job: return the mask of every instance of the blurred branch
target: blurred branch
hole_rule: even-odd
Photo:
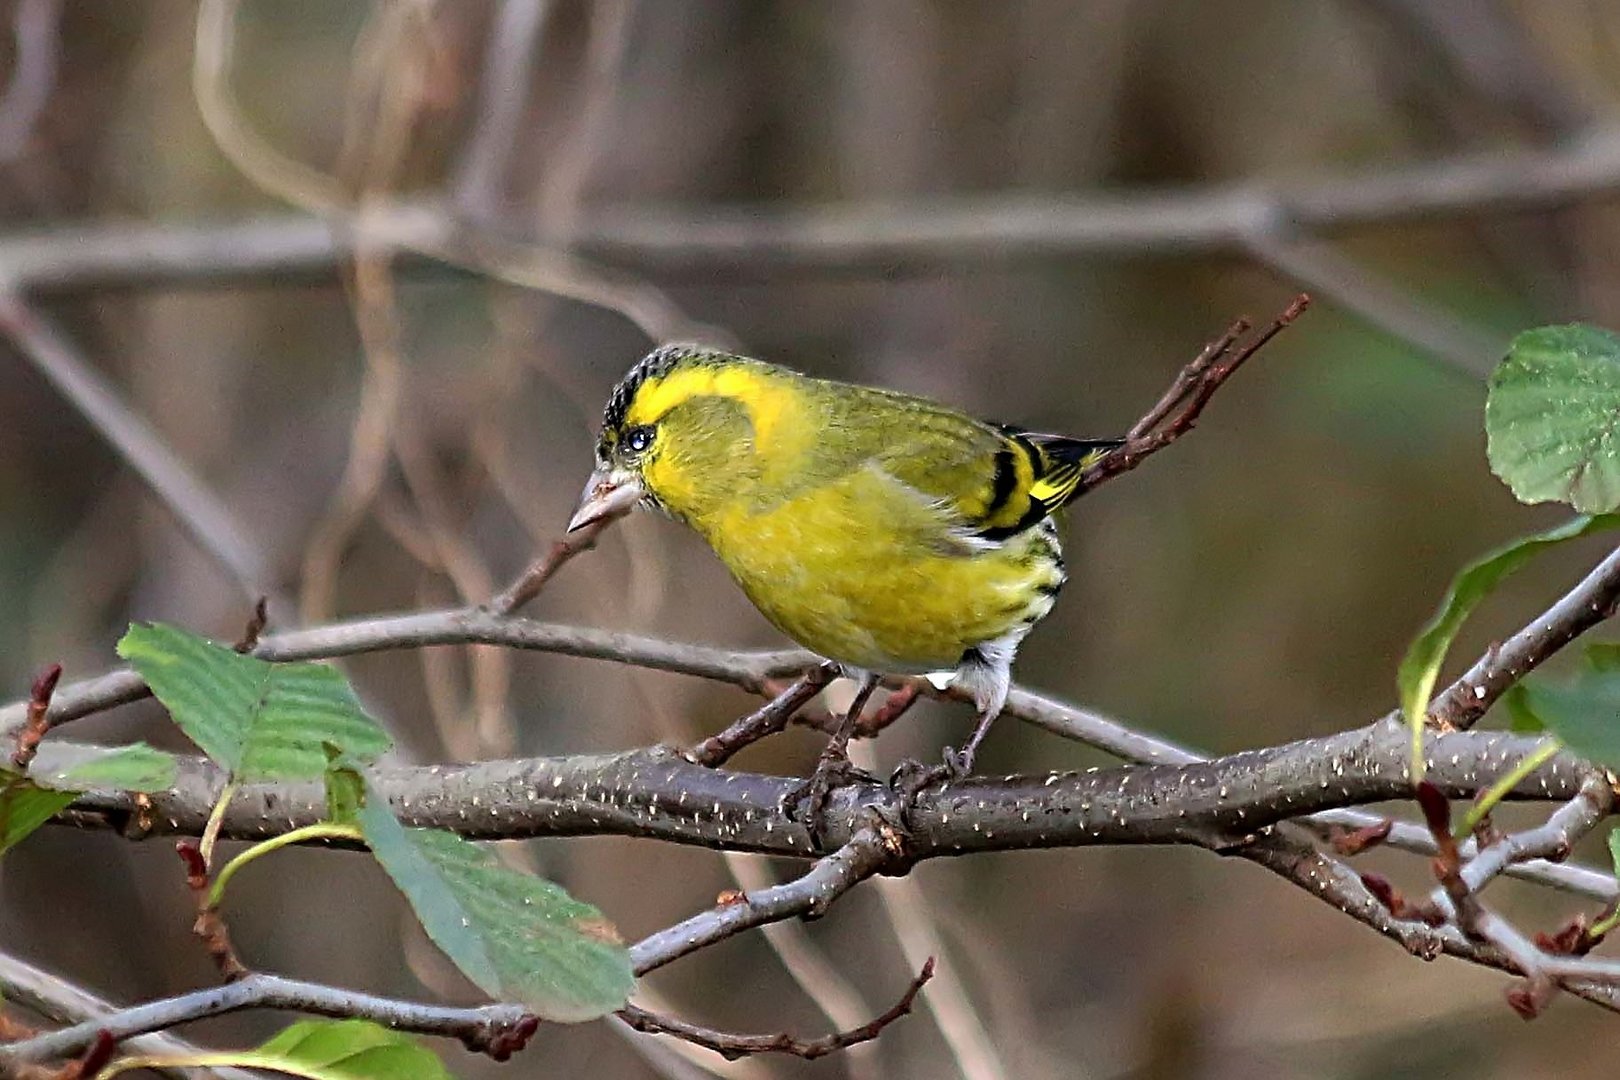
[[[497,221],[505,202],[505,172],[512,150],[520,143],[520,128],[531,82],[534,55],[539,51],[550,5],[543,0],[502,0],[490,27],[485,61],[482,65],[478,91],[479,111],[453,183],[453,204],[469,217],[481,221]]]
[[[571,245],[560,241],[530,242],[472,227],[439,205],[429,212],[430,223],[423,229],[419,216],[406,211],[411,227],[399,234],[375,223],[377,217],[390,224],[398,220],[392,206],[371,199],[358,208],[345,185],[320,170],[281,153],[249,124],[237,108],[231,84],[238,0],[203,0],[198,12],[193,78],[194,94],[203,119],[220,150],[259,188],[304,210],[344,219],[364,234],[366,253],[380,259],[412,251],[513,284],[542,290],[619,313],[654,341],[700,338],[717,344],[730,345],[729,334],[691,321],[660,289],[589,264]],[[355,248],[340,250],[334,245],[331,259],[335,266],[355,254]]]
[[[0,162],[15,163],[28,152],[36,124],[47,104],[56,85],[60,47],[61,0],[18,0],[13,13],[13,60],[11,77],[0,100]]]
[[[172,512],[179,524],[228,574],[250,600],[275,593],[268,585],[274,578],[264,560],[227,509],[138,413],[119,398],[66,336],[20,294],[4,287],[17,283],[0,281],[0,328],[26,360],[51,382]]]
[[[93,1021],[120,1011],[119,1007],[61,977],[11,954],[0,952],[0,996],[8,1003],[24,1007],[55,1022],[69,1024]],[[153,1033],[130,1039],[129,1047],[145,1054],[166,1057],[190,1056],[201,1051],[196,1045],[168,1034]],[[225,1080],[253,1080],[254,1074],[232,1068],[209,1069],[209,1075]],[[192,1070],[166,1070],[160,1070],[162,1075],[181,1077],[194,1074]]]
[[[1473,327],[1461,319],[1418,299],[1413,293],[1386,280],[1341,251],[1333,243],[1307,237],[1288,237],[1271,231],[1250,236],[1245,244],[1252,257],[1299,285],[1331,297],[1333,301],[1376,328],[1423,349],[1473,378],[1483,378],[1506,351],[1507,343]]]
[[[997,195],[889,203],[846,203],[802,210],[769,206],[605,206],[586,211],[568,235],[537,239],[564,244],[581,255],[684,278],[721,269],[768,268],[849,272],[965,258],[1079,254],[1165,255],[1247,250],[1255,235],[1310,236],[1434,219],[1546,209],[1601,197],[1620,187],[1620,128],[1603,127],[1544,150],[1501,151],[1291,184],[1252,182],[1191,189],[1055,195]],[[440,246],[464,223],[438,201],[393,203],[357,222],[333,207],[344,229],[309,214],[268,215],[236,222],[84,225],[0,239],[0,272],[18,288],[65,289],[270,278],[287,273],[331,272],[352,257],[358,228],[373,242],[421,252]],[[524,238],[501,234],[508,244]]]

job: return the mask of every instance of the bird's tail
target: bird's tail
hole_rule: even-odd
[[[1082,439],[1025,432],[1021,437],[1036,450],[1038,466],[1030,492],[1032,498],[1051,510],[1062,506],[1076,495],[1084,470],[1111,450],[1123,444],[1122,438]]]

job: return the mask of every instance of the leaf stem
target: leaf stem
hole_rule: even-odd
[[[242,851],[223,866],[214,881],[208,897],[208,907],[217,908],[222,902],[227,883],[235,874],[249,863],[280,848],[310,840],[329,839],[362,840],[362,834],[357,826],[330,822],[322,822],[300,828],[258,843]]]
[[[239,783],[233,778],[224,785],[216,802],[211,811],[200,840],[199,848],[205,867],[212,867],[214,848],[223,824],[224,816],[229,804],[233,800],[239,789]]]
[[[1526,778],[1553,757],[1563,746],[1556,738],[1550,738],[1522,758],[1518,765],[1502,776],[1475,801],[1454,831],[1454,837],[1460,843],[1471,835],[1489,813]]]

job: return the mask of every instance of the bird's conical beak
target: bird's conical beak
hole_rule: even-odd
[[[581,496],[581,501],[567,527],[567,531],[571,532],[595,522],[610,520],[627,514],[641,499],[645,492],[640,479],[631,473],[620,469],[598,468],[590,477]]]

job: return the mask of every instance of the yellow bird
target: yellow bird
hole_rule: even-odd
[[[569,531],[647,504],[692,527],[704,538],[754,605],[785,635],[837,665],[860,684],[856,699],[830,749],[839,758],[880,674],[930,675],[939,686],[948,678],[973,697],[979,712],[978,727],[962,752],[945,751],[948,772],[963,776],[1008,693],[1015,652],[1029,630],[1050,611],[1066,575],[1052,514],[1078,493],[1082,470],[1121,440],[1064,438],[980,421],[949,407],[900,393],[810,377],[772,364],[695,346],[669,345],[648,354],[615,387],[607,404],[593,472]]]

